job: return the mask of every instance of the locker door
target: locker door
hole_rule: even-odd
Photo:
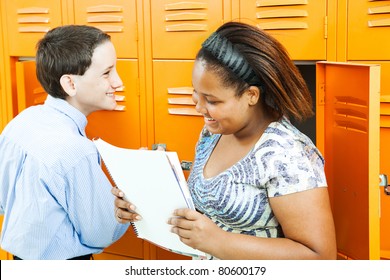
[[[330,190],[336,229],[337,244],[339,253],[351,259],[379,259],[380,253],[379,217],[380,213],[379,160],[379,141],[380,69],[379,65],[366,65],[339,63],[325,63],[317,63],[317,86],[318,92],[324,91],[325,101],[317,105],[317,109],[322,106],[316,113],[323,112],[324,145],[325,169]]]
[[[111,38],[116,48],[117,56],[121,58],[137,58],[138,54],[137,47],[137,19],[136,0],[121,0],[117,1],[107,0],[88,0],[76,1],[74,0],[75,12],[75,24],[82,24],[91,25],[99,28],[111,35]]]
[[[145,259],[144,250],[144,244],[146,241],[136,236],[132,226],[130,226],[127,232],[117,241],[108,247],[104,249],[104,254],[101,259],[115,259],[115,256],[121,256],[127,259]],[[94,259],[99,258],[99,254],[94,255]]]
[[[112,144],[129,148],[140,148],[140,110],[138,86],[138,62],[135,60],[118,60],[117,65],[118,72],[124,84],[124,88],[117,92],[117,100],[118,105],[116,111],[101,111],[92,113],[88,118],[88,124],[86,128],[86,133],[89,138],[99,137]],[[22,111],[25,108],[34,105],[43,104],[46,98],[47,94],[40,85],[35,74],[35,61],[16,62],[17,80],[18,112]]]
[[[376,0],[366,1],[368,0],[348,0],[348,39],[347,60],[390,60],[390,42],[389,38],[390,30],[390,1]]]
[[[385,96],[381,96],[380,115],[381,113],[380,120],[380,174],[386,174],[390,179],[390,145],[389,147],[390,139],[390,95]],[[380,192],[381,202],[380,233],[380,238],[381,252],[380,256],[384,259],[390,259],[390,195],[382,188]]]
[[[36,69],[34,59],[29,61],[22,61],[16,62],[17,91],[17,95],[18,113],[24,109],[30,106],[41,104],[46,100],[47,94],[41,86],[36,76]]]
[[[56,0],[51,1],[41,0],[27,1],[19,0],[15,0],[11,1],[4,1],[5,5],[7,28],[7,38],[4,39],[8,44],[10,56],[35,56],[35,46],[38,40],[42,38],[46,32],[55,27],[63,24],[62,17],[62,0]]]
[[[326,0],[309,1],[305,0],[240,0],[240,17],[250,24],[255,24],[268,32],[280,41],[287,48],[293,60],[326,60]]]
[[[189,169],[194,157],[195,146],[200,134],[202,128],[204,124],[203,117],[195,111],[195,107],[192,98],[192,92],[193,90],[191,81],[193,61],[174,61],[162,60],[153,62],[154,92],[154,115],[155,143],[165,143],[168,150],[176,151],[182,163],[185,175],[188,176]],[[155,259],[188,259],[188,257],[172,253],[156,247]]]
[[[151,14],[152,36],[152,54],[153,58],[189,59],[194,59],[196,54],[202,43],[208,36],[213,31],[223,23],[223,0],[200,0],[186,1],[176,0],[172,1],[166,0],[153,0]]]
[[[123,60],[119,59],[117,62],[117,69],[124,85],[123,89],[116,92],[117,104],[117,108],[113,111],[100,111],[92,113],[88,117],[88,124],[86,129],[87,137],[92,138],[99,137],[108,142],[114,145],[126,148],[131,148],[138,149],[140,146],[140,98],[138,84],[138,60]]]
[[[195,111],[195,107],[192,98],[192,91],[191,82],[193,61],[156,61],[153,63],[154,81],[154,105],[155,143],[167,143],[167,149],[177,151],[180,159],[192,162],[194,155],[195,145],[199,137],[202,128],[204,124],[203,117]]]

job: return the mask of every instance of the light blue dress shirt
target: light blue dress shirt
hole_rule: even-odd
[[[98,253],[122,236],[129,226],[117,223],[114,214],[114,197],[111,193],[111,185],[101,168],[98,152],[93,143],[85,136],[86,118],[82,113],[65,101],[49,96],[44,104],[27,108],[9,123],[0,136],[0,210],[4,212],[4,219],[1,240],[1,248],[23,259],[67,259],[92,253]]]

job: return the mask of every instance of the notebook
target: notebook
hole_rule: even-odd
[[[186,208],[195,209],[178,157],[176,152],[130,149],[118,147],[110,144],[101,139],[95,139],[93,140],[111,177],[116,186],[124,192],[125,198],[136,206],[138,214],[142,215],[142,220],[132,223],[134,229],[137,236],[165,249],[177,253],[190,256],[205,256],[205,253],[188,246],[180,241],[179,236],[171,232],[171,225],[167,224],[168,219],[171,217],[174,210],[180,208]]]

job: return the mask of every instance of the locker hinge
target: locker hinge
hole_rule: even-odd
[[[318,85],[318,90],[317,101],[318,105],[323,105],[321,106],[325,105],[325,85],[326,84],[322,83]]]
[[[136,93],[138,97],[141,95],[140,92],[140,79],[138,76],[136,79]]]
[[[135,37],[135,41],[139,42],[137,41],[139,41],[138,26],[138,22],[136,22],[135,25],[135,33],[134,31]]]
[[[324,38],[327,39],[328,35],[328,18],[326,15],[324,18]]]

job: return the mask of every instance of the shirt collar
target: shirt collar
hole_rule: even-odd
[[[85,132],[85,128],[87,124],[87,120],[86,116],[77,109],[71,105],[65,100],[59,98],[55,98],[50,95],[48,95],[46,101],[45,100],[45,105],[49,106],[59,111],[67,116],[74,121],[81,135],[86,136]]]

